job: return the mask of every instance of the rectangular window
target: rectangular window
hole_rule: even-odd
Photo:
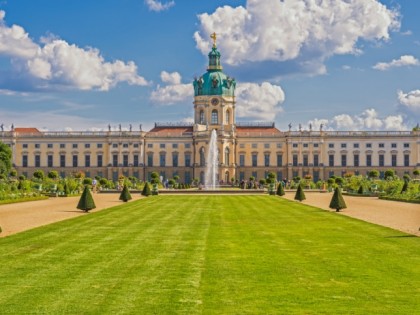
[[[384,156],[385,155],[381,154],[379,156],[379,166],[383,167],[384,165]]]
[[[115,144],[112,144],[112,148],[118,148],[118,144],[117,143],[113,143]]]
[[[359,161],[359,156],[360,155],[356,154],[354,156],[354,163],[353,163],[355,167],[359,167],[360,162]]]
[[[35,155],[35,167],[40,167],[41,162],[40,164],[40,157],[41,159],[40,155]]]
[[[186,167],[190,167],[191,165],[191,154],[187,153],[189,154],[185,154],[185,165]]]
[[[346,165],[347,167],[347,156],[344,154],[342,154],[341,157],[341,166],[345,167]]]
[[[319,166],[319,156],[318,154],[314,154],[313,157],[313,162],[314,166],[317,166],[315,167]]]
[[[408,143],[404,143],[403,146],[405,148],[409,148],[410,146],[410,144]]]
[[[270,154],[264,154],[264,166],[266,167],[270,166]]]
[[[67,146],[65,144],[61,143],[60,145],[60,149],[63,149]]]
[[[331,154],[329,156],[329,166],[332,167],[334,166],[334,156],[335,155]]]
[[[257,167],[257,154],[252,154],[252,165],[253,167]]]
[[[186,171],[185,174],[185,182],[186,184],[190,184],[191,182],[191,175],[190,171]]]
[[[282,143],[277,143],[276,147],[277,145],[277,148],[282,148]]]
[[[345,143],[341,143],[341,148],[346,148],[347,146],[347,144]]]
[[[116,154],[115,153],[112,157],[113,163],[112,161],[112,166],[115,167],[119,166],[118,165],[118,155]]]
[[[129,158],[127,154],[124,154],[123,157],[123,167],[128,167],[129,162],[128,164],[128,162]]]
[[[90,148],[90,144],[89,143],[85,143],[84,147],[86,148]]]
[[[60,167],[66,167],[66,156],[63,154],[61,154],[60,157]]]
[[[354,143],[353,146],[353,148],[359,148],[359,143]]]
[[[139,167],[139,155],[135,154],[134,156],[133,154],[133,166],[137,167],[138,165]]]
[[[153,144],[152,143],[148,143],[147,146],[149,148],[153,148]]]
[[[293,158],[293,166],[298,166],[298,155],[296,154],[294,154],[292,158]]]
[[[97,165],[98,167],[102,167],[103,165],[103,157],[100,153],[98,156],[97,154]]]
[[[159,164],[161,167],[165,167],[166,165],[166,154],[162,153],[160,153],[160,160]]]
[[[298,148],[298,143],[293,143],[292,146],[294,148]]]
[[[90,167],[91,165],[91,159],[90,155],[85,155],[85,167]]]
[[[133,146],[135,148],[139,148],[139,144],[138,143],[134,143]]]
[[[97,148],[103,148],[103,144],[101,143],[97,143]]]
[[[162,148],[163,150],[166,146],[166,144],[162,143],[160,145],[161,150]]]
[[[48,145],[47,143],[47,148],[51,149],[52,147],[53,149],[53,144],[49,143]]]
[[[277,166],[280,167],[281,167],[283,163],[282,160],[282,154],[277,154]]]
[[[404,166],[406,167],[410,166],[410,156],[409,154],[405,154],[404,157]]]
[[[269,149],[270,148],[270,144],[269,143],[265,143],[264,146],[265,149]]]
[[[303,155],[303,166],[307,167],[309,163],[308,159],[308,155],[304,154],[306,155]]]
[[[372,144],[370,143],[366,143],[366,148],[372,148]]]
[[[124,143],[123,146],[123,148],[128,148],[129,146],[129,144],[128,143]]]
[[[47,166],[49,167],[53,167],[53,155],[47,155]]]
[[[22,158],[22,167],[28,167],[28,157],[27,155],[23,155]]]
[[[257,143],[253,143],[252,146],[252,148],[255,148],[253,149],[257,148],[258,144],[257,146]]]
[[[172,166],[174,167],[178,167],[178,154],[173,154],[172,157]]]
[[[172,148],[177,149],[178,148],[178,144],[177,143],[173,143],[172,146]]]
[[[78,167],[78,155],[73,155],[72,158],[72,166],[74,167]]]
[[[245,148],[245,144],[242,143],[238,146],[241,148]]]
[[[384,148],[385,146],[385,144],[383,143],[379,143],[379,148]]]
[[[397,148],[397,143],[392,143],[391,146],[391,148]]]
[[[191,146],[191,144],[190,143],[186,143],[185,146],[185,148],[190,148]]]
[[[239,157],[239,165],[242,167],[246,166],[245,165],[245,156],[244,154],[240,154]]]
[[[308,143],[304,143],[303,146],[304,148],[308,148],[309,147]]]
[[[318,148],[319,146],[319,144],[318,143],[314,143],[313,146],[314,148]]]
[[[22,148],[27,149],[28,148],[28,144],[22,144]]]
[[[395,167],[396,165],[397,167],[397,155],[393,154],[391,157],[391,166]]]
[[[334,148],[334,143],[329,143],[328,146],[328,148]]]
[[[78,144],[72,144],[72,148],[74,149],[78,148]]]
[[[245,172],[241,171],[239,174],[239,180],[241,183],[244,179],[245,181]]]
[[[372,167],[372,155],[368,154],[367,156],[366,154],[366,166],[370,167],[371,165]]]
[[[149,167],[153,167],[153,153],[149,153],[147,157],[147,166]]]

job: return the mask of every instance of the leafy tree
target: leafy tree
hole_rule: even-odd
[[[41,170],[36,170],[33,175],[34,178],[41,181],[45,178],[45,175],[43,171]]]
[[[406,181],[410,181],[411,178],[410,177],[408,174],[404,174],[403,177],[404,180]]]
[[[385,171],[384,175],[384,179],[387,180],[392,180],[394,178],[395,174],[394,170],[390,169],[389,169]]]
[[[420,175],[420,170],[418,169],[417,169],[413,171],[413,175],[417,177],[418,176]]]
[[[150,186],[148,182],[146,182],[144,187],[141,193],[141,195],[146,196],[146,197],[151,195],[151,191]]]
[[[71,193],[68,185],[66,181],[64,184],[63,190],[65,195],[65,196],[69,196],[70,194]]]
[[[0,143],[0,174],[7,176],[9,173],[12,167],[12,153],[11,148],[7,145],[1,142]]]
[[[372,170],[368,172],[368,176],[370,179],[374,179],[379,177],[379,171],[377,170]]]
[[[266,179],[260,179],[259,182],[260,185],[265,185],[267,183]]]
[[[92,179],[88,177],[84,178],[82,182],[84,186],[85,185],[92,185]]]
[[[336,210],[336,212],[338,212],[342,209],[348,208],[347,207],[341,193],[341,191],[339,187],[336,187],[331,201],[329,207]]]
[[[306,198],[301,185],[298,185],[298,188],[295,195],[294,200],[302,201],[306,199]]]
[[[47,174],[48,178],[53,179],[57,179],[59,176],[58,172],[54,170],[50,171],[49,170],[48,176]]]
[[[285,195],[285,193],[284,188],[282,183],[280,182],[278,186],[276,194],[279,196],[281,196]]]
[[[127,185],[125,183],[124,186],[119,198],[119,200],[121,200],[125,202],[127,202],[127,201],[132,199],[132,198]]]
[[[9,176],[14,177],[18,176],[17,175],[17,171],[15,169],[11,169],[13,170],[10,170]]]
[[[151,180],[152,178],[151,183],[154,184],[158,184],[159,182],[159,173],[155,172],[152,172],[151,175]]]
[[[83,211],[87,212],[92,209],[96,208],[92,195],[88,186],[85,186],[84,190],[79,201],[78,206],[77,204],[77,209],[83,210]]]
[[[335,179],[335,183],[341,187],[343,185],[344,181],[345,180],[341,177],[336,177]]]

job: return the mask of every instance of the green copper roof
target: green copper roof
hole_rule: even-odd
[[[220,63],[220,59],[221,55],[214,44],[212,49],[208,55],[209,59],[209,65],[206,72],[200,78],[196,78],[193,83],[194,87],[195,96],[204,95],[234,96],[235,86],[236,88],[236,83],[235,79],[231,78],[223,73],[222,70],[223,68]]]

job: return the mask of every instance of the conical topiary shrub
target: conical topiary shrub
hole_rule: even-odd
[[[339,187],[336,187],[332,199],[330,203],[329,208],[334,209],[338,212],[342,209],[343,209],[347,208],[346,204],[342,196],[341,191]]]
[[[151,194],[151,190],[148,182],[146,182],[144,187],[141,193],[141,195],[146,196],[150,196]]]
[[[64,193],[65,196],[69,196],[70,194],[70,190],[67,184],[67,182],[65,182],[64,185],[63,189]]]
[[[296,194],[294,198],[295,200],[302,201],[306,199],[306,198],[301,185],[299,184],[297,189]]]
[[[87,212],[92,209],[96,208],[92,195],[88,186],[86,185],[79,201],[78,206],[77,204],[77,209],[83,210],[83,211]]]
[[[406,179],[404,182],[403,188],[402,186],[401,194],[407,191],[408,187],[408,182]]]
[[[282,183],[280,182],[278,186],[276,194],[279,196],[281,196],[285,195],[285,193],[284,188]]]
[[[361,196],[364,192],[363,186],[361,184],[358,190],[358,194],[361,194]]]
[[[127,202],[127,201],[132,199],[132,198],[127,185],[125,184],[124,183],[123,189],[120,195],[119,200],[121,200],[125,202]]]

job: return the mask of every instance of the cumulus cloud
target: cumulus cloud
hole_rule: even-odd
[[[107,63],[96,48],[81,48],[60,39],[52,37],[42,39],[42,45],[35,43],[29,36],[22,27],[15,25],[8,27],[4,21],[5,12],[0,10],[0,54],[11,58],[12,70],[9,83],[3,78],[0,83],[5,88],[13,81],[13,77],[19,77],[20,82],[30,82],[31,88],[74,88],[82,90],[108,90],[121,82],[125,82],[131,85],[147,85],[148,83],[145,79],[137,74],[137,67],[134,62],[125,62],[118,60]]]
[[[148,6],[149,10],[157,12],[163,11],[168,9],[175,5],[175,3],[174,1],[170,1],[166,3],[163,4],[162,2],[155,0],[145,0],[145,4]]]
[[[398,91],[398,99],[401,105],[403,106],[410,111],[416,113],[420,113],[420,90],[414,90],[407,93],[405,93],[402,91]]]
[[[383,71],[387,70],[391,68],[407,66],[416,66],[420,65],[420,61],[413,56],[409,55],[403,55],[398,59],[394,59],[390,62],[388,63],[384,62],[380,62],[373,66],[373,69]]]
[[[237,105],[236,106],[236,113],[238,117],[243,117],[267,120],[274,120],[276,114],[283,111],[282,107],[280,105],[285,101],[285,95],[281,87],[264,81],[262,84],[248,83],[242,83],[237,85],[236,92]]]
[[[399,29],[400,24],[398,11],[389,9],[377,0],[330,0],[318,1],[296,0],[281,1],[277,0],[247,0],[246,7],[240,6],[234,8],[230,6],[219,7],[213,14],[204,13],[198,16],[199,22],[199,31],[195,32],[194,37],[198,48],[203,54],[207,54],[211,43],[209,36],[214,32],[219,34],[217,44],[224,56],[224,63],[235,66],[251,63],[258,63],[271,62],[278,63],[293,60],[297,69],[321,73],[325,72],[323,61],[330,56],[338,54],[357,54],[362,51],[357,44],[359,40],[371,41],[388,40],[390,36],[390,31]]]
[[[316,129],[320,128],[321,123],[324,126],[323,130],[348,130],[352,131],[365,130],[408,130],[407,126],[402,115],[392,115],[384,117],[380,117],[378,113],[375,109],[367,109],[360,114],[351,116],[347,114],[342,114],[334,116],[332,119],[316,119],[308,121],[308,125],[311,124]]]
[[[191,83],[186,84],[182,84],[181,81],[182,80],[181,75],[177,72],[169,73],[165,71],[162,71],[160,76],[163,83],[167,84],[163,86],[157,85],[156,89],[151,92],[150,98],[154,103],[162,105],[173,105],[173,104],[189,100],[191,101],[194,95],[193,88]]]

